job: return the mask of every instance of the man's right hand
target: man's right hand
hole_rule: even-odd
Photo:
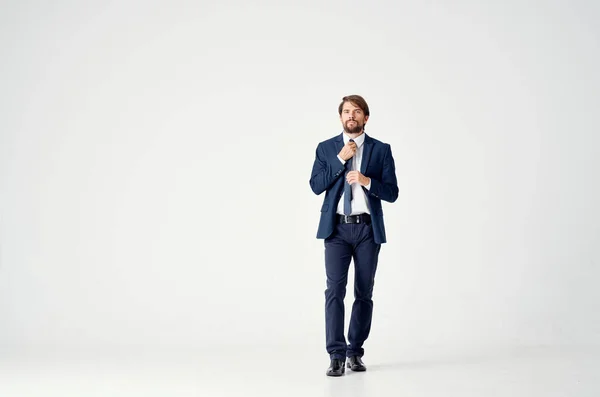
[[[357,147],[355,142],[348,142],[342,149],[339,153],[338,155],[345,161],[346,161],[351,158],[356,154]]]

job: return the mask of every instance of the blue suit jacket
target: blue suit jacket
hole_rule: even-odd
[[[386,236],[381,201],[394,202],[398,196],[397,179],[395,173],[395,165],[390,145],[384,143],[365,135],[363,154],[360,172],[371,179],[370,191],[363,186],[370,210],[375,243],[381,244],[386,242]],[[343,146],[343,135],[341,134],[318,144],[316,155],[309,183],[314,193],[318,195],[325,191],[326,193],[322,206],[320,220],[317,233],[317,238],[324,239],[331,235],[336,223],[335,219],[338,203],[343,193],[345,167],[337,157]]]

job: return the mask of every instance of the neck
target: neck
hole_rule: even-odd
[[[345,130],[345,134],[351,138],[351,139],[355,139],[364,133],[364,130],[359,131],[361,132],[355,133],[350,133],[346,131]]]

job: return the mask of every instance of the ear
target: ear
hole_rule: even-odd
[[[365,116],[364,121],[366,125],[367,120],[368,122],[369,116]]]

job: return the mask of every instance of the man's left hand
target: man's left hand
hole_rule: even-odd
[[[349,184],[357,183],[358,182],[361,186],[365,186],[369,184],[371,179],[367,177],[362,174],[358,171],[349,171],[346,178]]]

